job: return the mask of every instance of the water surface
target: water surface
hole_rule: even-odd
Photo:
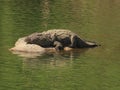
[[[91,0],[93,1],[87,0],[29,0],[0,0],[0,47],[0,51],[1,49],[0,56],[0,90],[120,90],[120,55],[119,57],[120,49],[120,0]],[[25,57],[11,53],[8,49],[14,46],[14,44],[18,38],[28,35],[34,32],[40,32],[51,29],[68,29],[76,33],[86,40],[94,41],[101,44],[103,46],[97,48],[89,49],[84,49],[72,52],[67,52],[40,54],[35,55],[38,57],[28,57],[34,55],[32,54],[22,54],[27,57]]]

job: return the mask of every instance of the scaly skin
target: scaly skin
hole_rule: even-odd
[[[57,51],[58,50],[62,50],[64,47],[79,48],[85,48],[98,46],[96,44],[91,42],[87,42],[83,40],[76,34],[68,30],[61,30],[63,29],[58,30],[54,29],[56,30],[51,30],[45,31],[41,33],[34,33],[26,37],[25,41],[30,44],[35,44],[39,45],[43,47],[55,47]]]

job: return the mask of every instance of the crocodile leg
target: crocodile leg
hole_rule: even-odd
[[[77,38],[79,38],[75,35],[71,36],[70,40],[71,38],[71,42],[70,47],[72,48],[76,48],[77,46]]]
[[[59,41],[55,41],[54,44],[56,50],[58,51],[63,50],[63,46]]]

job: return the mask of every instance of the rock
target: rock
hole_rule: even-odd
[[[44,48],[38,45],[34,44],[27,44],[25,41],[25,37],[19,39],[18,40],[15,44],[15,47],[14,47],[8,50],[13,51],[22,52],[26,52],[39,53],[44,53],[47,51],[45,50],[50,51],[55,51],[55,49],[53,48]]]

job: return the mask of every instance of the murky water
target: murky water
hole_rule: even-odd
[[[1,49],[0,56],[0,90],[120,90],[120,31],[120,0],[62,0],[0,0],[0,51]],[[18,38],[28,35],[34,32],[39,32],[50,29],[56,29],[60,28],[65,29],[69,29],[74,32],[79,34],[83,38],[87,40],[95,41],[103,46],[97,48],[89,49],[83,49],[78,51],[68,52],[52,53],[42,54],[21,54],[22,56],[11,53],[8,49],[14,46],[14,44]]]

